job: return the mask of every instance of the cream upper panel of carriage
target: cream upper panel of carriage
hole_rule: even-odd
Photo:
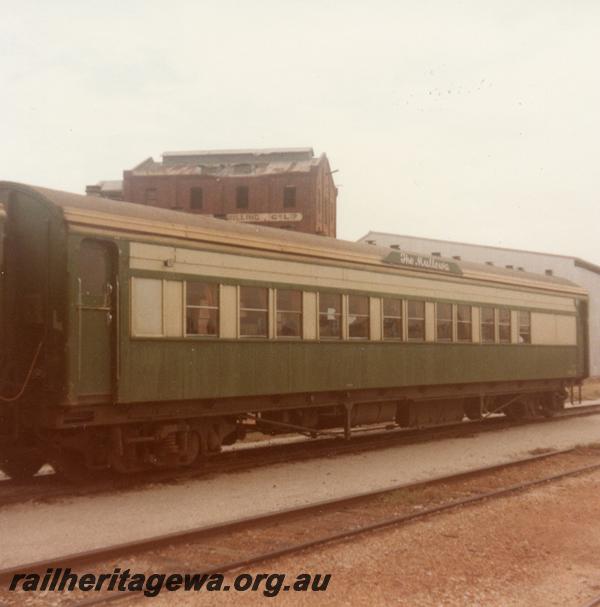
[[[473,284],[466,281],[446,281],[438,275],[430,277],[410,276],[372,271],[265,258],[141,243],[130,243],[130,269],[157,271],[167,274],[184,274],[235,280],[250,280],[295,285],[303,285],[316,289],[332,289],[353,290],[430,299],[440,299],[536,308],[571,313],[575,312],[575,300],[571,297]]]

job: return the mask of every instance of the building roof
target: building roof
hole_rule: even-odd
[[[122,191],[123,187],[123,180],[108,180],[106,181],[101,181],[97,184],[100,188],[100,192],[118,192]]]
[[[514,251],[512,252],[574,260],[573,261],[575,265],[593,272],[600,274],[600,266],[574,256],[521,249],[482,244],[471,243],[426,237],[375,231],[369,231],[367,234],[357,240],[357,242],[366,242],[370,240],[376,240],[380,237],[416,240],[452,245],[457,245],[471,247],[478,249],[489,249],[507,252]]]
[[[217,157],[224,157],[228,158],[235,157],[243,157],[249,159],[259,159],[266,156],[289,157],[298,157],[298,159],[311,159],[314,155],[313,147],[300,147],[298,148],[268,148],[242,149],[210,150],[188,151],[169,151],[162,154],[164,161],[169,162],[183,157],[206,158],[207,160]]]
[[[431,265],[415,267],[399,264],[390,257],[390,247],[382,247],[302,233],[285,231],[275,228],[226,221],[203,215],[186,213],[92,196],[86,196],[10,182],[0,182],[0,189],[21,191],[56,206],[71,223],[77,224],[103,226],[118,230],[197,241],[217,243],[279,253],[292,254],[339,262],[352,262],[407,272],[426,272],[441,274]],[[468,279],[578,294],[586,294],[584,290],[566,279],[488,266],[474,263],[441,258],[433,258],[435,263],[444,262],[458,269],[458,273]]]
[[[163,153],[161,162],[148,158],[134,168],[131,173],[137,176],[162,175],[197,175],[219,177],[246,177],[292,173],[307,173],[321,162],[324,156],[314,157],[313,148],[269,148],[267,149],[228,150],[185,151],[167,152]]]

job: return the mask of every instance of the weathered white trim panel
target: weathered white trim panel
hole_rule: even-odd
[[[473,306],[471,310],[472,312],[472,339],[473,343],[481,343],[481,335],[480,318],[481,320],[480,311],[480,306]]]
[[[428,342],[434,342],[435,340],[436,327],[435,310],[435,304],[432,302],[425,302],[425,340]]]
[[[162,337],[164,334],[163,315],[163,281],[159,279],[140,278],[134,277],[131,280],[131,325],[132,335],[138,337]]]
[[[133,242],[130,247],[130,269],[178,273],[236,280],[254,280],[260,282],[274,282],[293,285],[301,284],[316,288],[332,288],[381,292],[407,297],[433,298],[460,301],[471,301],[501,306],[519,306],[575,313],[575,303],[572,297],[520,291],[446,280],[438,275],[430,277],[418,277],[326,266],[279,260],[255,258],[222,253],[139,243]],[[164,265],[167,260],[173,263],[168,267]]]
[[[369,336],[370,340],[375,341],[383,339],[383,324],[382,320],[383,310],[383,301],[381,298],[371,297],[369,303],[370,323],[369,332],[370,330]]]
[[[531,318],[531,334],[533,344],[546,345],[576,345],[577,334],[576,325],[576,319],[573,317],[539,313],[532,313]]]
[[[174,281],[166,280],[163,282],[164,312],[164,319],[165,335],[168,337],[182,337],[184,334],[184,309],[185,305],[184,296],[184,283],[181,281]]]
[[[226,338],[233,339],[237,337],[238,329],[238,291],[236,286],[230,285],[220,285],[220,290],[219,294],[220,300],[220,338]]]
[[[305,340],[316,340],[317,338],[318,312],[317,305],[318,307],[317,294],[313,292],[305,292],[303,294],[303,336]]]

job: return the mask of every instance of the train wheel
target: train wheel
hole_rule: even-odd
[[[564,409],[564,397],[559,393],[554,393],[552,394],[548,394],[541,397],[541,410],[542,414],[546,417],[552,417],[558,412]]]
[[[206,451],[206,446],[201,433],[193,430],[188,433],[186,445],[183,455],[181,456],[179,464],[185,466],[196,466],[203,463],[203,456]]]
[[[45,458],[37,450],[23,454],[19,454],[5,457],[0,463],[0,470],[15,481],[23,481],[31,478],[40,470],[45,463]]]

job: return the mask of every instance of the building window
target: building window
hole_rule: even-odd
[[[201,210],[203,207],[203,189],[200,187],[193,187],[190,191],[190,208],[193,210]]]
[[[277,332],[277,337],[301,337],[302,333],[302,292],[298,290],[282,290],[278,289],[276,294]]]
[[[383,298],[383,335],[384,339],[402,339],[403,332],[402,327],[402,299],[397,299]]]
[[[360,339],[368,339],[369,335],[369,296],[348,295],[348,334],[349,338]]]
[[[283,204],[284,208],[292,208],[296,206],[296,186],[285,186],[283,194]]]
[[[247,209],[249,205],[249,190],[248,186],[238,186],[236,189],[236,207],[239,209]]]
[[[144,199],[145,204],[152,205],[156,203],[157,201],[157,190],[154,188],[149,188],[145,190],[145,194]]]
[[[413,340],[425,340],[425,303],[418,301],[407,301],[407,338]]]
[[[468,305],[457,305],[457,340],[464,342],[472,342],[472,308]]]
[[[186,335],[216,336],[218,334],[219,318],[219,289],[218,284],[198,282],[195,281],[191,282],[186,282]]]
[[[499,337],[499,343],[511,343],[511,313],[509,309],[499,309],[498,323]]]
[[[519,343],[530,344],[531,342],[531,316],[530,312],[526,311],[519,311]]]
[[[481,307],[481,343],[495,343],[496,339],[495,320],[495,309],[491,307]]]
[[[257,337],[268,337],[268,289],[260,287],[250,287],[240,286],[239,291],[239,304],[240,336]]]
[[[341,324],[342,296],[337,294],[329,293],[319,293],[319,334],[321,338],[341,338]]]
[[[436,337],[437,341],[452,341],[453,333],[452,304],[444,303],[436,303]]]

